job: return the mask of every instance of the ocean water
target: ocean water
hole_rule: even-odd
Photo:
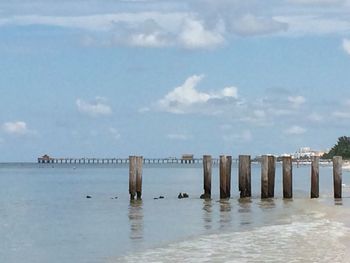
[[[200,165],[161,166],[153,165],[144,166],[143,175],[143,200],[130,203],[128,192],[128,167],[120,165],[60,165],[17,164],[0,164],[0,262],[9,263],[31,262],[40,263],[73,262],[77,263],[94,262],[299,262],[349,262],[350,250],[350,172],[343,171],[343,200],[333,200],[332,168],[328,167],[320,167],[320,198],[311,200],[309,196],[310,186],[310,166],[293,167],[293,180],[294,196],[293,200],[282,200],[281,166],[277,164],[275,199],[260,200],[260,165],[252,165],[252,198],[240,200],[237,188],[237,167],[234,163],[232,171],[232,196],[230,200],[219,201],[218,167],[213,168],[212,201],[198,199],[202,191],[202,169]],[[187,199],[177,199],[178,192],[186,192],[191,196]],[[165,199],[153,199],[162,195]],[[87,194],[93,198],[87,199]]]

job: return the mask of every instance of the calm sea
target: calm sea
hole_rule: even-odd
[[[31,262],[35,263],[138,262],[349,262],[350,248],[350,172],[343,171],[343,192],[344,198],[340,201],[334,201],[332,186],[332,169],[328,167],[320,167],[320,199],[309,200],[310,182],[310,166],[294,167],[294,197],[293,201],[282,200],[281,166],[277,165],[276,176],[276,194],[274,199],[260,201],[260,165],[252,165],[252,185],[253,197],[249,200],[239,200],[237,186],[237,165],[232,168],[232,199],[219,202],[218,167],[213,167],[213,198],[210,202],[199,199],[202,189],[202,166],[145,166],[143,173],[143,201],[130,203],[128,192],[128,167],[120,165],[79,165],[75,166],[26,164],[0,164],[0,262],[7,263]],[[191,196],[187,199],[177,199],[178,192],[186,192]],[[153,199],[162,195],[165,199]],[[93,198],[87,199],[87,194]]]

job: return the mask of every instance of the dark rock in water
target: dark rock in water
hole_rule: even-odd
[[[158,200],[158,198],[156,197],[152,198],[155,200]]]
[[[118,197],[114,197],[114,199],[118,199]]]
[[[91,199],[89,198],[93,198],[89,195],[87,195],[86,198]]]
[[[164,199],[164,196],[159,196],[159,199]]]
[[[190,196],[186,193],[180,193],[179,192],[178,199],[187,198]]]

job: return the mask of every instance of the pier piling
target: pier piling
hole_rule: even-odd
[[[138,156],[137,158],[136,156],[136,189],[137,199],[140,200],[141,200],[142,192],[142,172],[143,158],[142,156]]]
[[[269,160],[267,155],[263,155],[265,156],[262,156],[261,165],[261,199],[268,198],[268,168]]]
[[[232,156],[227,156],[226,159],[226,190],[227,198],[230,198],[231,196],[231,178],[232,162]]]
[[[319,196],[319,157],[315,156],[311,157],[311,194],[311,198],[318,198]]]
[[[203,164],[204,182],[204,194],[200,197],[206,199],[210,199],[211,197],[211,185],[212,167],[212,157],[209,155],[204,155],[203,158]]]
[[[240,155],[239,158],[239,167],[238,182],[240,194],[240,198],[251,197],[251,157],[248,155]]]
[[[269,157],[268,155],[268,196],[269,198],[273,198],[274,197],[275,179],[276,161],[276,160],[275,156],[270,155]]]
[[[340,156],[334,156],[333,159],[333,174],[334,192],[334,198],[342,198],[342,157]]]
[[[220,177],[220,199],[224,199],[228,197],[227,192],[227,172],[227,159],[225,155],[221,155],[220,158],[220,165],[219,169]]]
[[[284,156],[283,159],[283,198],[287,199],[293,197],[292,176],[292,158],[289,156]]]
[[[136,156],[129,156],[129,188],[130,200],[134,200],[135,199],[136,191]]]

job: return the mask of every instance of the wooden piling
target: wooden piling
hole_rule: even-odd
[[[240,198],[251,197],[251,157],[248,155],[240,155],[239,158],[239,167],[238,182],[240,194]]]
[[[220,199],[224,199],[228,197],[226,190],[227,192],[227,186],[226,188],[227,180],[227,172],[226,174],[227,166],[227,159],[225,155],[221,155],[220,158],[220,166],[219,170],[220,176]]]
[[[342,157],[340,156],[334,156],[333,159],[333,173],[334,191],[334,198],[342,198]]]
[[[311,198],[318,198],[319,196],[319,157],[315,156],[312,156],[311,159]]]
[[[268,196],[269,198],[273,198],[274,197],[275,181],[276,160],[275,156],[270,155],[269,157],[268,155]]]
[[[138,156],[137,158],[136,156],[136,189],[137,199],[140,200],[141,200],[142,192],[142,174],[143,158],[142,156]]]
[[[202,196],[202,198],[206,199],[210,199],[211,197],[211,185],[212,167],[212,157],[209,155],[204,155],[203,158],[203,164],[204,182],[204,193]]]
[[[268,164],[269,162],[268,157],[267,155],[263,155],[261,161],[261,199],[268,198]]]
[[[136,191],[136,156],[129,156],[129,188],[130,200],[134,200],[135,199]]]
[[[232,162],[232,156],[227,156],[226,159],[226,190],[227,198],[230,198],[231,196],[231,178]]]
[[[292,198],[293,196],[292,177],[292,158],[289,156],[284,156],[283,159],[283,198]]]

